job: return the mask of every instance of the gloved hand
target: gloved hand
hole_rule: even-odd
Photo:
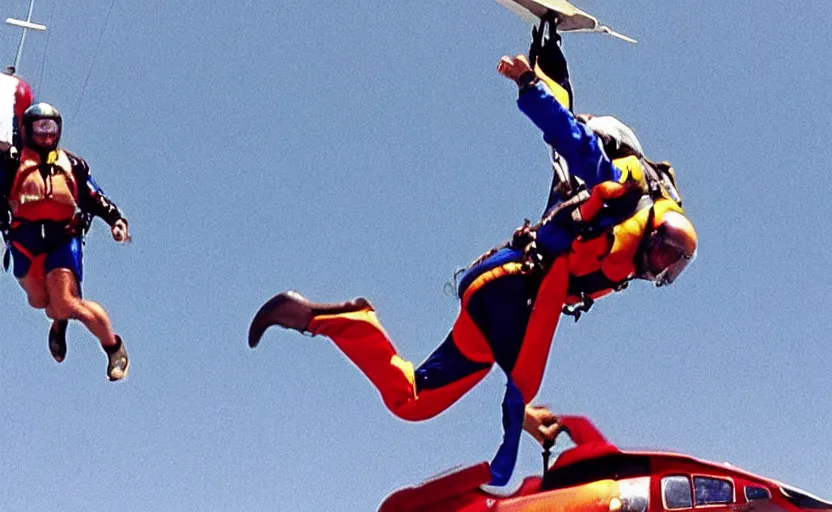
[[[531,66],[538,78],[544,81],[554,91],[561,88],[567,97],[560,96],[556,93],[559,102],[571,111],[573,108],[574,96],[567,65],[566,59],[561,49],[561,36],[557,32],[557,21],[552,17],[548,17],[541,20],[540,24],[532,29],[532,40],[529,51],[529,58]]]
[[[569,81],[569,74],[566,59],[561,48],[562,37],[556,31],[552,21],[542,21],[540,25],[532,28],[532,40],[529,51],[529,60],[533,69],[536,64],[544,74],[556,82],[563,85]]]

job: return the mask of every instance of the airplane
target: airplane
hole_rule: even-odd
[[[832,504],[795,487],[745,471],[730,464],[711,462],[680,453],[659,451],[623,450],[610,443],[588,418],[580,416],[560,416],[561,434],[567,433],[575,446],[562,452],[552,464],[548,464],[549,449],[544,453],[544,471],[542,475],[526,477],[518,489],[509,496],[495,494],[483,487],[491,478],[487,461],[433,478],[419,485],[398,490],[385,499],[378,512],[505,512],[536,511],[601,512],[693,512],[704,509],[709,512],[748,511],[767,512],[832,511]]]

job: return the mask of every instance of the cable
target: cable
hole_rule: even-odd
[[[94,66],[98,51],[109,24],[110,19],[113,11],[114,10],[115,0],[112,0],[110,5],[104,25],[101,32],[100,32],[98,40],[94,49],[93,55],[84,80],[79,98],[73,116],[76,117],[80,109],[92,70]]]
[[[49,30],[52,26],[58,0],[53,0],[53,3],[49,20],[47,32],[47,40],[43,52],[39,76],[37,84],[38,84],[37,90],[43,93],[44,85],[43,79],[45,67],[51,36],[51,30]]]

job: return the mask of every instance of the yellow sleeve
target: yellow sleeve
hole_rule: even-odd
[[[569,92],[554,80],[546,75],[536,63],[534,71],[538,78],[546,84],[553,94],[555,98],[562,106],[568,110],[571,110],[571,98]]]

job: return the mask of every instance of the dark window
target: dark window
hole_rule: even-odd
[[[819,508],[821,509],[832,508],[832,503],[827,502],[797,489],[789,487],[781,487],[781,491],[787,500],[799,508]]]
[[[687,476],[667,476],[662,479],[661,483],[664,505],[666,509],[676,509],[691,508],[693,505],[690,481]]]
[[[694,487],[695,501],[696,505],[720,504],[733,503],[733,485],[730,481],[722,479],[706,477],[694,477]]]
[[[747,486],[745,489],[745,496],[748,501],[757,500],[769,500],[771,496],[769,490],[765,488],[761,487],[751,486]]]
[[[544,476],[541,490],[545,491],[575,486],[606,479],[617,480],[646,476],[650,475],[649,458],[645,456],[614,454],[593,459],[581,461],[562,467],[557,467],[549,470]]]

